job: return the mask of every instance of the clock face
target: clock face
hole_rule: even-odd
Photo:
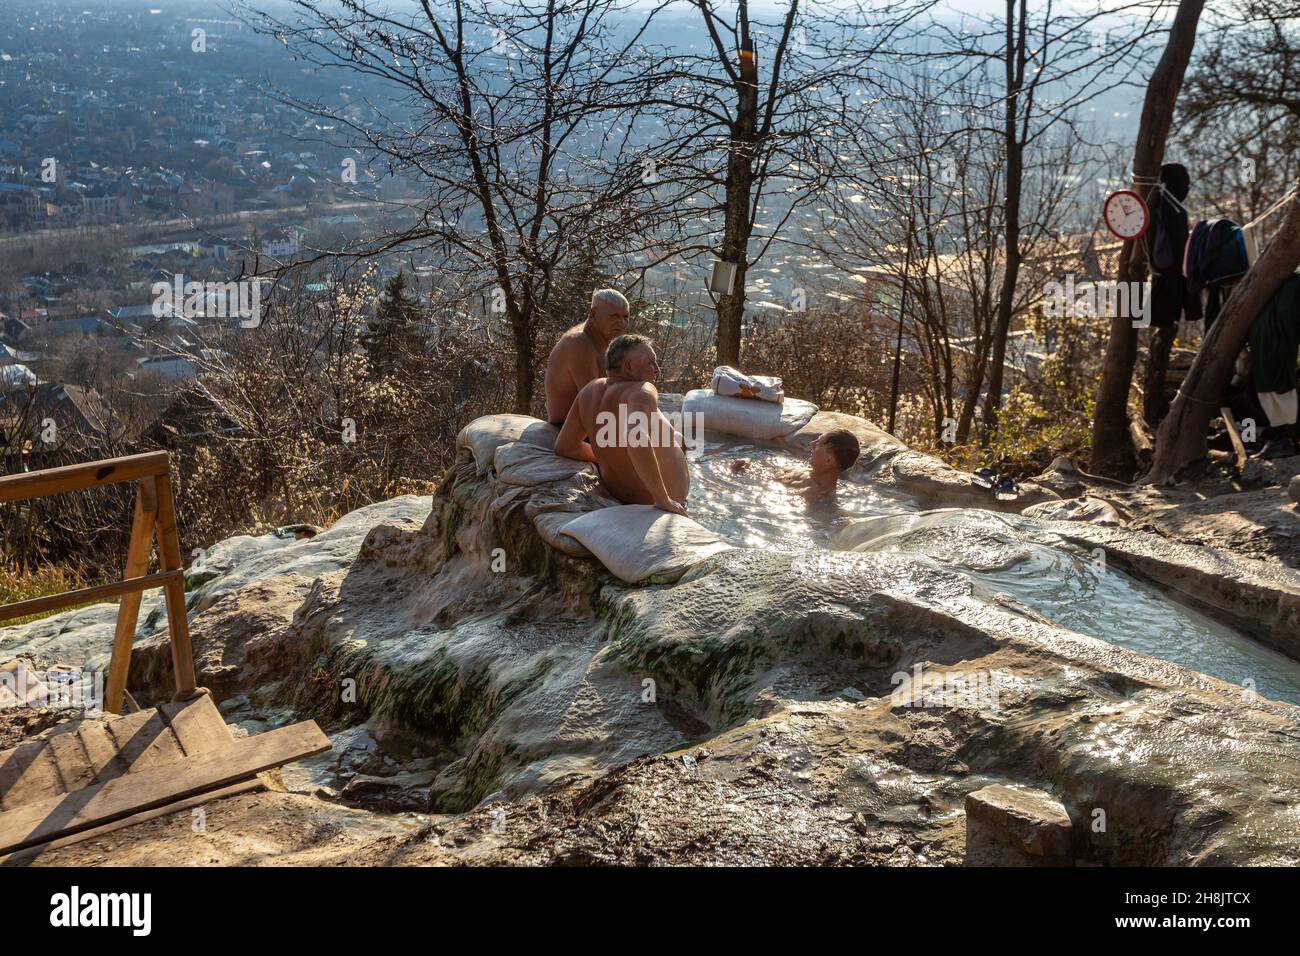
[[[1104,206],[1104,220],[1107,227],[1117,238],[1128,241],[1138,239],[1147,229],[1149,218],[1147,206],[1140,196],[1130,190],[1120,190],[1110,195],[1106,200]]]

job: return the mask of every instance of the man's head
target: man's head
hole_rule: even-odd
[[[659,370],[656,356],[649,338],[638,334],[625,334],[617,336],[610,344],[606,354],[608,373],[612,376],[641,381],[652,382],[656,380]]]
[[[587,322],[592,331],[601,338],[611,340],[625,333],[628,327],[629,313],[629,304],[623,294],[613,289],[600,289],[593,293],[588,315]]]
[[[845,429],[834,429],[823,434],[812,442],[810,448],[810,465],[815,470],[828,470],[843,471],[855,464],[860,455],[859,441],[853,433]]]

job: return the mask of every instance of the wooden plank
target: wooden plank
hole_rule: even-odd
[[[120,819],[103,825],[52,840],[6,855],[0,855],[0,867],[26,866],[49,850],[106,835],[114,831],[159,817],[186,810],[222,798],[241,795],[266,789],[265,785],[259,777],[210,791]]]
[[[7,853],[71,833],[78,832],[237,782],[268,769],[330,749],[330,741],[311,720],[233,742],[217,751],[132,773],[67,794],[0,812],[0,853]]]
[[[1244,470],[1248,456],[1231,411],[1228,407],[1221,407],[1219,411],[1235,453],[1235,468],[1239,474]]]
[[[121,596],[109,667],[105,683],[104,710],[110,714],[120,714],[128,675],[131,651],[141,603],[141,593],[133,592]],[[131,533],[123,576],[130,578],[146,574],[153,543],[157,504],[155,480],[143,479],[137,493]]]
[[[183,758],[184,754],[166,721],[156,710],[151,709],[117,719],[106,721],[106,726],[118,748],[119,756],[125,765],[129,774]]]
[[[171,727],[186,755],[191,756],[219,749],[233,741],[231,733],[208,694],[204,694],[191,700],[165,703],[158,708]]]
[[[77,728],[77,734],[86,753],[94,776],[94,782],[101,783],[125,773],[127,769],[118,756],[116,744],[108,731],[105,720],[86,720]]]
[[[120,581],[89,587],[0,606],[0,621],[42,613],[48,611],[80,604],[96,603],[114,597],[159,587],[180,589],[183,596],[183,570],[173,569]]]
[[[165,586],[165,595],[176,691],[175,700],[192,699],[197,689],[182,578]],[[156,477],[157,507],[156,529],[161,567],[167,571],[178,571],[182,568],[169,471]]]
[[[34,801],[38,802],[63,793],[53,760],[46,747],[47,741],[39,739],[26,742],[0,756],[0,809],[7,810]]]
[[[0,477],[0,502],[20,501],[35,497],[114,484],[167,473],[169,468],[168,456],[165,450],[142,454],[10,475]]]
[[[93,782],[95,774],[85,750],[77,733],[66,732],[53,734],[47,738],[47,749],[53,761],[63,789],[66,793],[79,789]]]

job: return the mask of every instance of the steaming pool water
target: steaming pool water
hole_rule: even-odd
[[[1300,704],[1300,663],[1263,645],[1140,580],[1079,552],[1019,541],[1020,559],[995,569],[961,562],[961,549],[909,553],[969,577],[976,595],[991,602],[1003,594],[1060,626],[1240,685],[1249,680],[1260,696]],[[871,542],[870,550],[884,554],[897,547],[890,542],[906,532],[947,534],[954,512],[922,512],[911,500],[886,494],[865,481],[842,480],[834,498],[810,503],[775,481],[774,469],[806,467],[806,462],[786,452],[752,444],[707,442],[703,455],[691,461],[692,485],[687,505],[690,516],[734,546],[784,552],[830,547],[835,535],[860,518],[882,519],[882,533]],[[748,458],[750,466],[738,475],[729,466],[734,458]],[[985,518],[996,528],[998,514],[966,510],[965,515]]]

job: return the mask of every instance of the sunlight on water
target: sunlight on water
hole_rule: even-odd
[[[1250,679],[1260,696],[1300,703],[1300,664],[1235,632],[1197,610],[1167,599],[1154,587],[1114,569],[1103,570],[1087,558],[1040,546],[1032,546],[1030,559],[1006,571],[973,575],[982,597],[1001,590],[1057,624],[1151,656],[1165,659],[1238,685]]]
[[[907,550],[970,576],[978,596],[991,601],[999,591],[1061,626],[1237,684],[1253,679],[1255,691],[1263,697],[1300,703],[1300,664],[1237,633],[1204,614],[1165,597],[1160,591],[1113,568],[1104,569],[1083,555],[1032,544],[1021,544],[1028,558],[999,571],[977,571],[960,564],[960,547],[939,555],[936,540]],[[692,486],[687,508],[693,518],[735,546],[788,552],[827,547],[834,534],[857,519],[890,515],[919,516],[888,523],[900,529],[931,529],[957,543],[962,529],[948,526],[953,512],[919,515],[914,503],[882,493],[867,482],[842,480],[833,499],[808,502],[775,480],[776,469],[806,468],[806,460],[785,452],[754,445],[709,443],[702,457],[691,462]],[[738,457],[750,460],[750,466],[741,474],[732,473],[729,463]],[[881,541],[883,552],[894,546]]]
[[[781,551],[801,550],[811,546],[826,547],[833,534],[852,521],[860,518],[915,511],[909,503],[881,494],[866,483],[842,480],[832,499],[808,501],[775,479],[776,469],[807,469],[807,459],[743,443],[722,445],[709,442],[702,457],[691,462],[691,491],[687,503],[690,516],[734,546]],[[750,466],[741,474],[732,473],[729,463],[738,458],[750,460]]]

